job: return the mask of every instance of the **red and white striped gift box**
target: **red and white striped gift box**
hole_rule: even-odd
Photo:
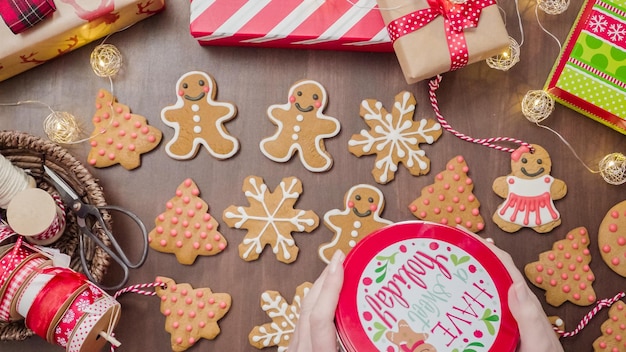
[[[375,0],[200,0],[192,0],[191,5],[191,34],[203,45],[263,46],[268,47],[314,49],[393,52],[393,48]]]

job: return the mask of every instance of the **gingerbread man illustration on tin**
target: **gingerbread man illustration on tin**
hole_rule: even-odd
[[[550,175],[552,163],[547,151],[539,145],[532,145],[532,151],[527,146],[522,146],[511,154],[511,174],[497,178],[494,182],[492,188],[497,195],[505,199],[493,216],[493,220],[502,230],[512,233],[523,227],[529,227],[539,233],[546,233],[561,224],[560,214],[554,206],[554,201],[563,198],[567,192],[567,187],[564,181],[555,178]]]
[[[399,348],[399,351],[405,352],[437,352],[436,347],[426,342],[429,336],[428,334],[414,331],[405,320],[400,320],[398,323],[398,332],[391,331],[387,331],[386,336],[388,340]]]
[[[331,155],[325,150],[324,139],[336,136],[340,130],[340,124],[337,119],[323,114],[328,100],[326,91],[320,83],[312,80],[303,80],[295,83],[289,90],[289,103],[272,105],[268,108],[267,113],[272,123],[278,127],[274,135],[263,139],[260,143],[261,152],[270,159],[277,162],[288,162],[297,151],[303,164],[309,171],[316,172],[327,171],[332,165],[333,161]]]
[[[345,210],[335,209],[325,212],[324,221],[325,225],[335,233],[333,240],[320,246],[318,252],[320,259],[328,264],[332,256],[337,249],[341,250],[345,255],[362,239],[369,234],[385,226],[392,224],[392,222],[380,217],[384,207],[384,199],[383,194],[378,188],[365,184],[354,185],[345,195],[344,200]]]
[[[175,129],[175,136],[166,144],[166,153],[171,157],[178,160],[192,159],[197,153],[200,145],[204,146],[212,156],[218,159],[226,159],[234,155],[239,150],[239,141],[225,129],[224,123],[234,118],[237,112],[235,105],[227,102],[214,101],[217,93],[217,87],[213,78],[205,72],[193,71],[183,75],[177,82],[177,91],[178,99],[175,105],[164,108],[161,114],[162,122]]]

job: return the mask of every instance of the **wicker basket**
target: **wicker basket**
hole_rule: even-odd
[[[29,171],[37,181],[38,187],[52,193],[56,192],[43,177],[43,163],[59,175],[88,203],[99,206],[106,205],[102,189],[90,172],[65,149],[54,143],[26,133],[13,131],[0,131],[0,153],[15,165]],[[51,246],[71,256],[71,266],[73,270],[83,272],[78,249],[78,237],[79,231],[74,214],[69,212],[67,216],[67,224],[63,236]],[[101,281],[109,264],[109,257],[102,249],[91,244],[91,241],[86,241],[87,246],[86,255],[90,271],[96,280]],[[22,340],[33,335],[33,332],[26,328],[22,322],[7,323],[0,323],[0,341],[9,340]],[[93,231],[108,245],[109,241],[102,230],[94,226]],[[103,212],[103,217],[110,230],[111,220],[110,214]]]

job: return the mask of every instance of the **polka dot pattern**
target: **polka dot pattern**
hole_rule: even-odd
[[[599,337],[593,342],[594,352],[622,352],[626,351],[626,304],[621,300],[614,303],[609,310],[608,318],[601,326],[602,336]]]
[[[585,227],[580,227],[572,230],[567,234],[565,239],[555,242],[551,250],[541,253],[538,261],[527,264],[525,268],[525,273],[530,282],[536,286],[546,290],[546,302],[554,306],[559,306],[567,300],[579,306],[587,306],[596,303],[596,295],[592,285],[595,277],[589,265],[591,257],[588,247],[589,243],[589,235]]]
[[[393,43],[403,36],[414,32],[429,24],[436,18],[441,15],[444,19],[444,26],[450,54],[451,64],[451,70],[455,70],[467,65],[469,60],[469,54],[465,39],[464,30],[468,28],[472,28],[477,26],[482,9],[495,4],[495,0],[469,0],[463,3],[456,4],[446,0],[429,0],[429,8],[418,10],[408,14],[388,23],[387,28],[390,37]]]
[[[156,294],[161,300],[160,310],[165,317],[165,330],[171,334],[171,347],[173,351],[183,351],[195,344],[200,338],[213,339],[219,334],[220,330],[217,322],[227,313],[231,305],[231,296],[226,293],[213,293],[210,288],[203,288],[195,289],[187,283],[178,284],[170,278],[161,277],[156,279],[166,284],[166,287],[156,287]]]
[[[622,201],[611,208],[606,214],[600,226],[598,234],[598,242],[601,256],[604,261],[613,271],[622,276],[626,277],[626,201]]]
[[[164,253],[174,253],[178,261],[183,264],[192,264],[199,255],[207,256],[218,254],[226,248],[227,242],[221,233],[217,231],[219,225],[216,219],[208,213],[208,205],[199,196],[200,192],[196,184],[190,179],[186,179],[177,189],[174,197],[165,204],[166,210],[155,218],[155,228],[148,234],[148,240],[151,248]]]
[[[469,169],[463,156],[457,156],[448,162],[445,170],[436,175],[434,183],[423,188],[420,196],[409,205],[409,210],[419,219],[455,226],[460,225],[473,232],[478,232],[484,228],[484,221],[479,211],[480,203],[473,193],[473,180],[467,176]]]

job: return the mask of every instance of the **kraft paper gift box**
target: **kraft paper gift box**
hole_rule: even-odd
[[[385,24],[398,23],[402,28],[396,29],[400,36],[392,43],[407,83],[411,84],[463,66],[458,64],[453,67],[446,31],[444,27],[447,23],[443,19],[448,15],[440,14],[421,26],[415,26],[412,21],[421,22],[422,18],[430,16],[421,14],[429,8],[436,12],[443,8],[455,6],[452,10],[468,5],[474,8],[479,8],[486,2],[482,0],[467,0],[466,5],[460,4],[454,5],[448,0],[416,0],[412,1],[400,0],[377,0]],[[476,27],[466,28],[461,32],[466,44],[468,57],[459,59],[468,61],[464,65],[481,61],[500,53],[507,49],[509,45],[508,35],[503,21],[497,6],[494,0],[492,5],[485,6],[480,12]],[[408,26],[407,33],[403,34],[404,26]]]
[[[14,34],[4,22],[0,22],[0,81],[5,80],[11,77],[109,34],[125,28],[162,10],[165,5],[165,0],[56,0],[55,4],[57,8],[55,12],[43,21],[31,28],[19,34]]]
[[[544,89],[559,102],[626,135],[626,2],[622,0],[587,0],[583,6],[547,81]]]
[[[192,0],[191,5],[190,32],[202,45],[262,46],[266,47],[363,51],[393,52],[390,40],[380,14],[376,7],[376,0],[252,0]]]

